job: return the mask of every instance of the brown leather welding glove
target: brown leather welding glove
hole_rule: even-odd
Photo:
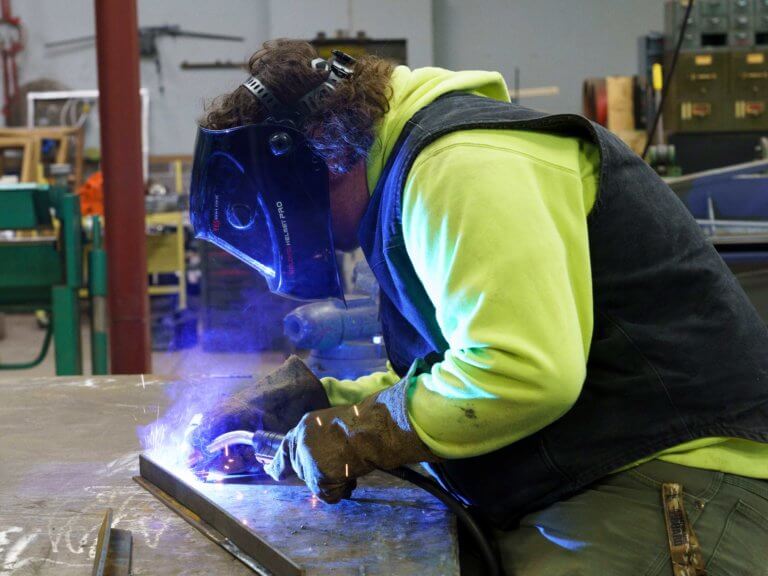
[[[297,424],[305,413],[310,411],[330,407],[323,385],[310,369],[297,356],[290,356],[282,366],[254,384],[234,394],[204,414],[201,424],[192,432],[188,441],[193,450],[189,464],[195,466],[197,457],[205,456],[205,449],[212,440],[221,434],[235,430],[246,430],[250,431],[263,430],[285,433]]]
[[[394,386],[372,395],[356,405],[336,407],[308,413],[286,436],[273,461],[263,468],[274,480],[282,480],[294,473],[308,486],[313,493],[326,502],[335,503],[350,496],[356,485],[356,479],[378,468],[388,470],[406,464],[439,460],[420,439],[410,423],[406,408],[406,395],[408,383],[407,377]]]

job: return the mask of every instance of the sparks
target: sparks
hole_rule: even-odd
[[[322,422],[319,416],[316,416],[316,420],[319,426],[322,426]]]
[[[229,470],[229,466],[228,465],[224,465],[223,467],[225,470]]]
[[[241,521],[243,525],[247,526],[248,524],[247,519],[243,518]]]
[[[144,388],[145,390],[145,381],[143,373],[142,375],[141,373],[140,378],[143,390]]]
[[[229,463],[234,463],[234,459],[232,458],[230,458],[226,461]]]
[[[345,463],[345,477],[349,477],[349,468],[348,463]]]
[[[227,458],[229,455],[229,446],[227,443],[224,447],[224,453]]]
[[[153,449],[158,449],[163,447],[166,434],[166,425],[156,422],[151,425],[150,433],[148,438],[149,446]]]
[[[357,405],[353,405],[353,409],[355,413],[356,416],[359,416],[359,411]]]

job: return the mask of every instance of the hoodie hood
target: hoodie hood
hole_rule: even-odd
[[[503,101],[509,101],[509,93],[505,82],[500,73],[485,71],[465,71],[455,72],[435,67],[420,68],[412,70],[405,66],[397,66],[393,72],[391,82],[392,95],[389,101],[390,108],[378,126],[376,139],[368,154],[367,165],[367,179],[369,191],[372,194],[392,150],[408,120],[420,110],[441,96],[450,92],[462,91]]]

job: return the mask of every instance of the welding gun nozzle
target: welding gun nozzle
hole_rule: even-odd
[[[274,432],[262,431],[258,431],[254,433],[248,431],[240,430],[228,432],[219,436],[212,441],[205,449],[210,453],[215,453],[233,445],[249,445],[253,447],[255,456],[261,460],[271,460],[277,452],[282,441],[284,439],[284,435]]]
[[[206,447],[206,451],[210,453],[215,453],[222,450],[227,447],[234,445],[252,445],[254,436],[252,432],[241,430],[228,432],[217,437]]]

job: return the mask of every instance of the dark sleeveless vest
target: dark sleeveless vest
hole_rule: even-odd
[[[576,115],[549,115],[514,105],[468,94],[452,93],[421,109],[406,125],[382,173],[359,231],[362,249],[381,286],[381,317],[389,360],[402,376],[416,360],[439,361],[449,347],[437,324],[434,309],[406,253],[401,222],[401,195],[413,162],[424,147],[449,132],[477,128],[550,132],[594,141],[601,153],[598,199],[588,218],[594,309],[594,327],[586,379],[577,402],[563,417],[530,436],[484,456],[448,461],[432,468],[440,481],[496,527],[512,527],[520,516],[566,497],[615,470],[657,452],[697,438],[719,436],[768,441],[768,331],[739,285],[678,198],[644,162],[608,131]]]

